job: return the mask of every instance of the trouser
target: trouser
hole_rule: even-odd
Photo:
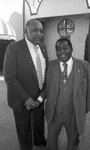
[[[70,114],[66,115],[65,116],[62,112],[58,114],[56,111],[54,118],[53,119],[53,120],[49,126],[48,124],[48,129],[47,144],[47,150],[58,150],[58,138],[61,130],[64,125],[65,127],[68,141],[67,139],[67,146],[66,150],[77,150],[78,148],[79,140],[78,138],[79,134],[77,128],[75,114],[74,112]]]
[[[35,147],[36,146],[45,145],[46,143],[46,141],[44,135],[44,104],[42,104],[37,108],[35,108],[35,109],[31,111],[32,110],[27,110],[25,106],[22,107],[22,112],[20,109],[20,113],[17,108],[14,112],[13,110],[14,113],[16,128],[19,141],[21,149],[22,150],[32,150],[33,145],[33,143]],[[31,117],[32,115],[32,119]],[[33,128],[33,132],[32,131]],[[33,133],[33,135],[31,134]]]

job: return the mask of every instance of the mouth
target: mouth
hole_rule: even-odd
[[[61,57],[64,58],[67,56],[64,54],[62,54]]]
[[[36,38],[35,41],[37,42],[41,42],[43,40],[40,38]]]

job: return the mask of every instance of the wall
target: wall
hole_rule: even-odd
[[[35,14],[31,15],[30,12],[31,10],[35,9],[36,6],[34,5],[37,5],[37,0],[29,0],[27,1],[31,3],[29,3],[31,7],[30,11],[29,8],[27,4],[25,2],[25,22],[30,18],[43,18],[45,22],[45,43],[47,46],[48,51],[49,59],[55,59],[56,57],[55,48],[55,43],[59,36],[57,32],[57,25],[62,18],[68,17],[72,19],[75,23],[75,30],[71,37],[71,39],[73,46],[74,51],[73,52],[73,56],[75,56],[77,58],[83,59],[84,57],[85,42],[88,31],[89,21],[90,15],[89,18],[85,17],[89,14],[90,14],[90,9],[87,8],[87,4],[86,0],[42,0],[42,1],[37,10],[37,14]]]
[[[47,46],[49,57],[51,59],[55,59],[56,57],[55,50],[54,48],[55,42],[59,37],[59,36],[56,29],[57,29],[57,25],[61,19],[62,19],[66,16],[70,16],[70,17],[75,23],[76,28],[71,38],[71,40],[73,44],[74,50],[73,55],[76,57],[83,59],[84,53],[85,42],[86,36],[88,32],[88,18],[86,18],[84,14],[89,12],[90,10],[87,9],[87,5],[85,0],[74,0],[76,1],[71,0],[67,0],[67,2],[64,0],[57,0],[57,2],[56,4],[56,0],[43,0],[38,10],[38,14],[36,15],[30,15],[30,11],[26,4],[25,5],[25,20],[27,20],[33,17],[34,18],[47,18],[47,20],[45,23],[45,43]],[[10,23],[13,27],[16,33],[16,40],[18,40],[22,38],[23,36],[23,0],[0,0],[0,18]],[[71,13],[72,15],[72,16],[70,15]]]
[[[39,12],[35,15],[30,16],[32,15],[30,15],[30,10],[29,12],[28,6],[29,5],[25,4],[26,14],[25,18],[26,18],[27,21],[31,16],[31,18],[35,17],[34,18],[50,17],[70,15],[72,14],[73,15],[81,14],[90,13],[90,9],[87,8],[87,4],[86,0],[44,0],[39,0],[39,2],[41,1],[41,3],[39,6],[38,1],[38,0],[26,0],[29,2],[31,10],[32,11],[37,8],[37,12]],[[38,6],[40,7],[37,7]]]
[[[85,15],[78,15],[74,16],[69,16],[67,17],[73,20],[75,24],[75,29],[72,35],[71,34],[71,39],[73,46],[73,56],[75,56],[77,58],[83,59],[84,56],[85,42],[88,31],[89,22],[88,18],[85,17]],[[59,34],[57,32],[57,26],[60,21],[64,18],[68,18],[66,17],[65,16],[63,17],[47,18],[45,24],[45,36],[44,40],[48,50],[49,59],[54,59],[56,58],[55,47],[55,43],[58,38],[60,38]]]

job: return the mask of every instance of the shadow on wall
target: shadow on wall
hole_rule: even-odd
[[[0,70],[1,72],[3,70],[3,66],[4,56],[7,46],[11,43],[15,41],[13,40],[0,40]]]
[[[11,16],[10,15],[9,23],[11,24],[15,31],[16,35],[16,40],[19,40],[23,38],[23,11],[22,14],[16,13],[18,12],[13,12]]]

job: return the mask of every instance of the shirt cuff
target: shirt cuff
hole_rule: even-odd
[[[42,97],[40,95],[37,99],[39,101],[40,101],[41,104],[43,101]]]

